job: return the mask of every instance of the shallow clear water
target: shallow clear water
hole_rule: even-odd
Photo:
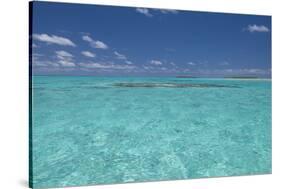
[[[32,108],[33,148],[33,187],[50,187],[131,182],[227,176],[271,173],[271,81],[261,80],[192,79],[168,78],[116,78],[45,76],[33,76]]]

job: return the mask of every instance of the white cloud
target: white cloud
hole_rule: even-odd
[[[269,28],[265,27],[267,26],[262,25],[258,25],[254,24],[255,25],[247,25],[249,26],[245,29],[248,31],[252,33],[255,32],[269,32],[270,31]]]
[[[225,69],[225,72],[231,72],[229,73],[233,72],[233,69]]]
[[[231,76],[245,76],[262,75],[269,75],[271,74],[271,70],[269,69],[250,68],[245,68],[243,69],[216,69],[212,70],[208,69],[202,69],[195,71],[198,73],[208,75],[214,75]]]
[[[150,64],[155,65],[162,65],[163,63],[161,61],[157,60],[152,60],[151,59]]]
[[[108,49],[108,47],[104,42],[97,40],[95,40],[90,37],[86,35],[81,37],[83,38],[82,39],[85,41],[89,42],[89,43],[93,48],[104,49]]]
[[[145,8],[138,8],[135,10],[139,13],[143,14],[148,17],[152,17],[153,16],[149,11],[149,9]]]
[[[96,55],[93,53],[89,51],[82,51],[81,54],[87,57],[94,58]]]
[[[108,47],[106,44],[101,41],[95,41],[95,48],[103,49],[107,49]]]
[[[88,36],[82,36],[82,39],[85,41],[90,42],[95,41],[93,39]]]
[[[153,69],[153,67],[149,66],[143,66],[144,69],[147,70]]]
[[[59,64],[58,63],[53,61],[43,60],[39,59],[39,56],[34,56],[32,60],[32,65],[36,67],[59,67]]]
[[[179,70],[179,69],[175,67],[171,68],[168,68],[163,66],[159,66],[155,67],[156,66],[143,65],[142,67],[142,71],[152,73],[174,73],[172,74],[182,72],[182,70]]]
[[[161,13],[166,14],[173,13],[171,14],[176,14],[179,12],[177,10],[169,9],[158,9]]]
[[[82,63],[78,64],[82,67],[89,68],[94,68],[101,69],[108,68],[108,66],[100,63]]]
[[[253,68],[251,69],[246,69],[247,72],[255,74],[257,73],[258,74],[260,73],[264,73],[265,70]]]
[[[37,53],[32,53],[32,56],[40,57],[45,55],[38,53]]]
[[[128,65],[120,65],[109,63],[111,64],[105,63],[100,63],[93,62],[89,63],[81,63],[79,64],[81,67],[93,69],[115,69],[119,70],[134,69],[135,67],[136,66]]]
[[[60,66],[56,63],[51,61],[46,60],[42,60],[46,57],[42,54],[34,53],[32,53],[31,62],[32,60],[32,66],[39,67],[56,67]]]
[[[125,63],[130,65],[134,63],[128,60],[126,60]]]
[[[170,62],[170,65],[175,66],[177,65],[173,62]]]
[[[73,55],[68,52],[64,51],[56,51],[55,54],[56,52],[56,56],[58,60],[58,62],[61,66],[66,67],[75,67],[75,63],[73,61]]]
[[[133,62],[129,60],[128,59],[125,55],[120,53],[116,51],[114,51],[114,55],[115,55],[117,59],[124,60],[126,64],[130,65],[134,63]]]
[[[193,66],[195,66],[197,64],[193,62],[189,62],[186,64]]]
[[[54,35],[42,34],[33,34],[32,36],[34,40],[39,40],[37,41],[45,42],[49,44],[55,44],[65,46],[71,46],[75,47],[76,46],[70,39]]]
[[[230,63],[226,61],[223,62],[219,64],[222,66],[226,66],[230,65]]]
[[[148,17],[152,17],[154,15],[150,12],[153,11],[151,10],[158,11],[163,14],[171,14],[169,13],[173,14],[177,14],[178,12],[177,10],[169,9],[152,9],[142,8],[138,8],[135,10],[139,13],[143,14]]]
[[[119,59],[126,60],[127,58],[125,55],[121,54],[116,51],[114,51],[114,55],[115,54],[117,59]]]
[[[58,62],[61,66],[66,67],[75,67],[75,63],[72,62],[67,60],[59,60]]]
[[[62,51],[58,51],[54,52],[58,55],[56,56],[63,57],[73,57],[73,55],[65,51],[61,50]]]
[[[34,53],[32,56],[32,64],[37,67],[41,67],[52,70],[54,69],[58,71],[59,70],[66,70],[73,69],[76,65],[73,61],[73,55],[65,51],[56,51],[55,54],[56,54],[55,59],[51,60],[42,60],[41,57],[46,57],[43,55]]]

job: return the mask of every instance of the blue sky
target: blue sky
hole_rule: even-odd
[[[250,75],[264,77],[271,77],[271,17],[265,16],[230,14],[185,11],[124,7],[39,2],[33,2],[32,60],[33,73],[37,75],[87,75],[110,76],[164,76],[187,75],[213,77],[245,75]]]

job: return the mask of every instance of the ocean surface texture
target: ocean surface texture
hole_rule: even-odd
[[[54,187],[132,182],[184,179],[241,175],[266,174],[271,172],[271,80],[265,80],[166,78],[79,77],[63,76],[33,76],[32,80],[32,170],[33,176],[32,181],[34,188],[47,187]]]

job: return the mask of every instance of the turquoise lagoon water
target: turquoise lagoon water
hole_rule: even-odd
[[[113,77],[109,78],[93,77],[34,76],[32,87],[32,172],[33,176],[31,182],[35,188],[117,183],[198,178],[271,173],[271,80],[248,80],[164,78],[129,78]]]

